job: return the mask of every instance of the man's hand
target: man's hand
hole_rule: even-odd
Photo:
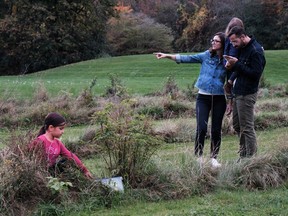
[[[224,89],[225,95],[231,95],[232,93],[232,89],[233,85],[228,82],[224,85]]]
[[[226,115],[229,116],[230,116],[231,112],[232,114],[233,108],[233,102],[231,99],[227,105],[226,110]]]
[[[227,62],[225,66],[227,69],[231,69],[238,60],[236,57],[225,55],[222,56],[226,59]]]
[[[225,65],[225,68],[229,70],[233,69],[232,68],[232,65],[227,61]]]

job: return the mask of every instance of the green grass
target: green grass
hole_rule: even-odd
[[[288,192],[287,188],[281,188],[273,190],[248,192],[246,191],[232,191],[222,190],[200,197],[195,197],[181,200],[163,201],[155,203],[139,202],[128,205],[122,206],[112,209],[103,209],[94,213],[88,212],[77,213],[68,215],[75,216],[93,216],[100,215],[104,216],[108,215],[119,216],[129,215],[131,216],[135,215],[172,216],[194,216],[198,215],[213,216],[217,215],[236,216],[247,216],[270,215],[287,215],[288,205],[288,200],[287,198]]]
[[[153,158],[158,161],[155,163],[165,166],[168,162],[171,166],[175,165],[179,165],[187,157],[194,157],[193,154],[194,142],[188,142],[186,143],[170,143],[163,145]],[[285,145],[285,140],[288,140],[287,128],[280,128],[275,130],[263,131],[257,131],[258,155],[262,155],[270,153],[277,150],[281,147]],[[222,143],[218,158],[221,163],[226,164],[224,163],[235,162],[238,158],[239,154],[238,153],[239,148],[238,141],[238,137],[230,135],[228,136],[223,136]],[[100,156],[96,158],[90,159],[84,162],[89,169],[95,171],[95,174],[100,174],[97,172],[104,172],[99,167],[104,166],[103,162]],[[210,146],[209,140],[206,140],[205,144],[204,153],[205,157],[209,158]],[[78,133],[75,127],[73,130],[74,135],[79,134],[79,130]],[[64,143],[67,138],[67,134],[64,134],[63,137]],[[81,127],[80,131],[84,130]]]
[[[85,88],[89,87],[92,80],[96,77],[97,83],[94,90],[96,94],[104,94],[106,86],[110,84],[109,79],[109,73],[118,74],[123,83],[128,89],[130,93],[143,95],[162,89],[168,75],[174,75],[176,82],[181,89],[186,89],[188,84],[191,85],[198,76],[200,65],[196,64],[187,64],[179,65],[169,60],[158,60],[152,55],[124,56],[120,57],[99,59],[82,62],[23,76],[0,76],[0,85],[1,97],[21,99],[31,98],[39,83],[43,83],[51,95],[57,95],[64,91],[76,96]],[[67,213],[66,215],[169,215],[263,215],[286,215],[288,210],[287,187],[267,191],[227,190],[218,190],[203,196],[197,196],[181,200],[150,202],[137,200],[109,209],[98,209],[94,211],[89,210],[89,206],[84,211]],[[286,84],[288,80],[286,58],[288,54],[287,49],[277,51],[266,51],[267,64],[264,72],[266,80],[273,85]],[[164,144],[154,159],[160,158],[159,163],[172,165],[180,163],[186,157],[193,157],[193,142]],[[287,127],[273,130],[263,131],[257,131],[258,147],[260,155],[276,150],[283,146],[288,138]],[[238,136],[224,136],[219,157],[221,163],[237,160],[238,156]],[[67,127],[62,138],[63,142],[76,139],[87,130],[88,126],[80,127]],[[84,161],[88,168],[97,175],[102,174],[103,161],[99,156]],[[8,136],[6,131],[0,129],[0,149],[5,145],[4,141]],[[205,144],[205,153],[208,158],[209,151],[209,139]]]
[[[152,202],[137,200],[115,206],[111,209],[101,208],[94,211],[89,210],[75,213],[73,210],[66,215],[92,216],[93,215],[113,215],[117,216],[124,215],[155,215],[159,216],[186,215],[228,215],[235,216],[273,215],[286,215],[288,208],[288,201],[287,197],[288,193],[287,185],[280,188],[275,188],[263,191],[250,191],[238,188],[234,190],[220,189],[211,193],[201,196],[195,196],[180,200],[176,200]],[[155,157],[160,166],[167,167],[167,163],[172,167],[181,162],[184,156],[193,157],[193,142],[189,143],[181,143],[167,144],[163,145]],[[288,139],[287,128],[281,128],[273,130],[257,132],[258,146],[258,155],[266,154],[278,149],[282,146],[286,144],[286,140]],[[238,138],[235,136],[224,136],[219,157],[220,162],[224,164],[238,159]],[[91,170],[97,171],[96,167],[101,165],[101,158],[95,158],[85,161],[85,162]],[[209,146],[209,140],[207,140],[204,150],[208,158]],[[73,128],[74,134],[77,133],[76,128]]]
[[[37,87],[39,83],[43,83],[49,92],[53,95],[58,95],[60,91],[69,92],[76,97],[85,88],[89,87],[93,79],[97,77],[97,83],[94,89],[95,93],[104,94],[106,86],[110,84],[109,79],[109,74],[117,74],[130,93],[135,94],[145,94],[157,91],[162,89],[167,77],[173,75],[178,85],[181,89],[185,89],[195,81],[199,73],[200,64],[177,64],[168,59],[161,60],[157,60],[153,54],[148,55],[140,55],[116,57],[110,57],[76,63],[36,73],[22,76],[1,76],[0,81],[0,90],[4,96],[8,97],[23,98],[30,98]],[[265,77],[271,85],[287,83],[288,79],[287,73],[288,67],[286,63],[286,58],[288,54],[288,50],[269,51],[266,51],[267,64],[265,70]]]

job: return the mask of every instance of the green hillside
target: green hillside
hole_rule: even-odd
[[[117,74],[130,93],[145,94],[161,90],[163,84],[168,76],[173,75],[178,85],[181,89],[185,89],[194,82],[198,75],[200,66],[199,64],[183,64],[179,65],[169,60],[157,60],[153,54],[148,55],[141,55],[114,57],[109,57],[82,62],[35,73],[21,76],[2,76],[0,79],[0,89],[2,94],[10,97],[23,98],[30,97],[40,83],[44,84],[46,88],[52,95],[56,95],[61,91],[69,92],[74,95],[78,95],[80,91],[89,86],[94,77],[98,80],[94,92],[102,94],[105,90],[105,86],[109,85],[109,74]],[[266,79],[272,86],[280,84],[287,83],[288,79],[287,71],[288,67],[287,60],[288,50],[269,51],[266,54],[267,63],[264,74]]]

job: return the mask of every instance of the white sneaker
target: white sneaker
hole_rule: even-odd
[[[197,162],[199,163],[203,163],[204,161],[204,160],[203,156],[201,156],[197,158]]]
[[[221,167],[221,165],[214,157],[213,159],[212,157],[211,162],[212,167],[217,168]]]
[[[201,156],[197,158],[197,162],[200,164],[203,164],[204,163],[204,159],[203,156]]]

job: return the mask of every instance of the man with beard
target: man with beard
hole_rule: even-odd
[[[263,47],[252,37],[248,36],[242,27],[236,26],[229,31],[228,36],[232,44],[239,52],[239,57],[237,58],[230,56],[223,56],[227,61],[226,67],[236,72],[237,76],[233,89],[234,98],[233,111],[233,126],[240,139],[240,158],[250,157],[257,153],[257,144],[256,135],[254,127],[254,107],[256,102],[259,83],[262,74],[266,63]]]

